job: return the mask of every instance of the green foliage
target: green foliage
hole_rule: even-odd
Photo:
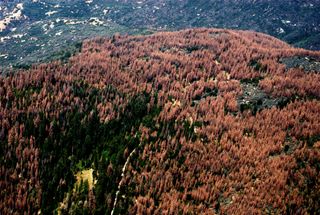
[[[260,72],[266,72],[267,70],[267,66],[265,65],[263,65],[258,61],[254,59],[250,61],[248,65],[252,67],[253,67],[254,70]]]
[[[96,157],[97,160],[93,161],[97,164],[98,181],[95,187],[95,192],[97,199],[97,214],[102,213],[111,213],[110,209],[105,203],[108,198],[106,194],[110,194],[113,198],[117,189],[117,184],[116,182],[121,173],[121,169],[125,161],[123,156],[125,148],[127,148],[131,151],[139,145],[139,135],[131,136],[130,135],[131,130],[137,130],[139,125],[143,122],[147,124],[153,124],[149,121],[160,111],[156,109],[149,114],[147,111],[147,105],[150,100],[150,96],[146,94],[140,94],[142,95],[135,96],[129,103],[126,109],[119,119],[112,121],[104,126],[103,127],[105,136],[104,137],[104,143],[97,147],[97,155],[99,151],[104,151],[100,157]],[[108,172],[107,169],[110,164],[112,164],[112,171]]]
[[[185,48],[187,53],[192,53],[192,52],[200,50],[202,47],[198,46],[189,46]]]
[[[299,190],[299,194],[303,196],[304,206],[307,210],[309,214],[319,214],[320,210],[319,205],[320,192],[319,194],[317,187],[319,183],[319,177],[311,172],[320,172],[320,161],[319,157],[312,156],[308,153],[303,156],[296,158],[296,166],[292,170],[288,179],[287,184],[292,185],[294,184]],[[291,203],[287,205],[287,211],[289,214],[294,212],[298,210],[297,206]],[[306,168],[309,170],[307,172]]]
[[[195,132],[195,128],[197,127],[201,127],[202,126],[202,122],[197,121],[191,124],[190,123],[189,121],[184,121],[183,126],[184,129],[183,129],[185,137],[189,140],[195,141],[198,136]]]
[[[26,64],[22,63],[23,64],[16,64],[12,66],[15,70],[16,69],[28,70],[32,67],[31,66],[30,64]]]
[[[61,49],[61,50],[54,53],[50,56],[50,60],[59,60],[63,62],[67,62],[69,58],[76,54],[77,53],[81,52],[82,44],[82,42],[80,41],[71,45],[64,49]]]
[[[117,187],[117,182],[121,174],[121,169],[125,161],[124,154],[126,147],[131,151],[139,145],[139,140],[140,136],[138,132],[133,136],[131,136],[131,130],[137,131],[141,122],[146,126],[154,127],[153,118],[159,114],[160,109],[154,108],[148,113],[147,105],[150,101],[150,95],[144,93],[134,96],[129,102],[123,113],[118,118],[105,123],[101,123],[94,107],[95,101],[100,99],[102,93],[112,92],[117,93],[111,86],[103,90],[89,89],[88,85],[81,82],[73,84],[72,90],[76,96],[88,100],[86,108],[83,112],[79,112],[76,107],[65,112],[60,113],[60,117],[53,119],[43,113],[39,113],[39,121],[36,125],[34,119],[38,116],[34,114],[20,114],[17,120],[25,123],[26,126],[23,134],[26,137],[34,136],[40,150],[40,174],[41,186],[43,187],[41,209],[44,214],[51,214],[58,207],[58,202],[62,201],[66,192],[72,190],[75,180],[74,173],[87,168],[91,168],[95,169],[95,176],[98,182],[94,190],[97,201],[97,214],[104,212],[110,213],[110,209],[105,203],[111,196],[113,200]],[[41,87],[31,87],[22,91],[18,90],[14,90],[14,96],[18,98],[24,98],[28,100],[30,95],[35,91],[39,91]],[[78,188],[79,198],[82,202],[87,189],[85,183]],[[71,209],[74,214],[85,214],[88,212],[82,211],[78,211],[79,206]],[[113,171],[107,173],[106,170],[111,163],[113,167]],[[11,159],[12,165],[18,161]],[[50,127],[50,133],[46,129]],[[61,181],[66,182],[61,185]]]
[[[150,100],[150,96],[146,94],[141,94],[133,98],[129,103],[126,109],[119,119],[112,120],[107,123],[101,123],[95,111],[93,111],[92,117],[83,121],[87,113],[80,113],[76,111],[68,113],[65,119],[66,123],[66,127],[64,132],[55,131],[54,135],[50,137],[42,131],[49,121],[44,118],[41,122],[38,133],[34,134],[39,139],[44,138],[44,144],[41,145],[42,159],[46,161],[41,175],[42,182],[46,189],[43,193],[42,209],[45,213],[49,213],[57,207],[57,203],[62,200],[65,192],[71,189],[74,183],[74,172],[93,166],[96,170],[95,174],[98,181],[94,190],[97,202],[97,213],[109,212],[110,208],[105,204],[107,196],[114,196],[117,188],[117,181],[121,174],[121,169],[125,161],[123,156],[125,148],[132,150],[139,145],[139,135],[125,139],[132,129],[137,130],[142,121],[147,125],[152,125],[152,118],[160,112],[157,108],[148,115],[147,109],[147,105]],[[90,102],[95,100],[99,92],[89,91]],[[67,186],[59,188],[59,182],[61,178],[67,182]],[[108,174],[106,170],[111,163],[113,167],[113,171]],[[72,211],[76,211],[79,209],[73,208]],[[52,159],[48,160],[49,155]],[[59,124],[64,123],[61,120]],[[81,191],[80,193],[86,193]]]
[[[254,77],[256,78],[242,79],[239,81],[242,83],[249,84],[253,84],[258,85],[260,80],[264,79],[261,77]]]

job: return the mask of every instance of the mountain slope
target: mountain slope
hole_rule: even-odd
[[[137,5],[137,1],[119,1],[130,6],[131,10],[127,11],[122,11],[112,14],[115,20],[119,23],[130,26],[147,26],[176,28],[195,27],[218,27],[253,30],[270,34],[293,44],[311,49],[320,49],[319,38],[320,40],[319,31],[320,20],[318,14],[320,7],[320,2],[316,0],[303,1],[303,2],[288,0],[283,1],[265,0],[254,1],[252,0],[208,0],[201,0],[197,1],[189,0],[182,0],[178,3],[175,1],[162,1],[146,0]]]
[[[286,41],[295,46],[316,50],[320,50],[320,20],[319,15],[320,5],[319,0],[298,1],[286,0],[282,1],[270,0],[261,0],[257,1],[247,0],[201,0],[197,1],[191,0],[156,0],[121,0],[117,1],[109,0],[86,0],[64,1],[42,0],[31,1],[21,0],[0,2],[0,26],[5,19],[8,24],[4,30],[0,30],[0,64],[6,66],[13,64],[29,64],[35,62],[44,61],[49,58],[57,59],[73,53],[73,48],[64,52],[59,51],[86,38],[94,36],[111,35],[116,32],[134,34],[138,33],[142,34],[146,33],[145,28],[154,31],[173,30],[194,27],[214,27],[253,30],[269,34]],[[17,5],[23,6],[20,19],[7,19],[17,12]]]
[[[320,108],[320,94],[319,53],[295,48],[273,37],[254,32],[212,29],[195,29],[176,32],[167,32],[146,36],[115,36],[84,41],[80,52],[65,63],[56,62],[32,67],[29,71],[23,71],[0,77],[0,166],[0,214],[8,214],[25,212],[50,214],[54,211],[73,214],[87,213],[142,214],[181,214],[195,213],[208,214],[303,213],[318,214],[319,208]],[[300,68],[291,62],[297,59],[304,62],[305,67]]]

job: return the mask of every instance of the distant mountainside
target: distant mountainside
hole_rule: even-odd
[[[164,0],[160,1],[156,0],[135,1],[119,0],[131,10],[125,11],[120,11],[112,14],[112,17],[119,23],[129,26],[147,26],[167,28],[204,27],[214,27],[252,30],[266,33],[277,37],[297,46],[312,49],[320,50],[320,18],[319,14],[320,8],[320,0],[297,1],[287,0],[280,1],[274,0],[178,0]]]
[[[98,38],[84,41],[78,54],[63,62],[35,65],[30,69],[0,76],[0,214],[224,214],[320,214],[320,52],[297,49],[273,37],[256,32],[201,28],[174,32],[163,32],[145,36],[116,35],[109,38]]]
[[[275,36],[295,46],[316,50],[320,50],[320,0],[299,1],[285,0],[281,1],[273,0],[170,0],[76,0],[72,1],[36,0],[30,1],[24,0],[0,1],[0,65],[19,64],[27,64],[48,59],[59,59],[70,55],[76,50],[77,42],[89,37],[107,35],[111,35],[116,32],[134,34],[144,34],[155,31],[172,30],[194,27],[212,27],[253,30]]]

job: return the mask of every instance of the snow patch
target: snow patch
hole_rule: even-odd
[[[7,54],[0,54],[0,58],[2,58],[7,59],[9,55]]]
[[[277,29],[277,33],[281,34],[285,33],[284,29],[280,27],[278,28]]]
[[[58,13],[58,11],[49,11],[45,13],[45,15],[50,16],[54,14]]]
[[[64,31],[60,31],[55,34],[57,36],[61,36],[63,32]]]
[[[86,22],[73,19],[65,19],[63,20],[64,24],[69,25],[86,24],[84,23]]]
[[[21,34],[14,34],[16,35],[12,35],[11,37],[17,39],[17,38],[21,38],[25,35]]]
[[[90,24],[95,26],[102,25],[105,23],[103,21],[96,17],[91,17],[89,20],[89,22]]]
[[[11,36],[8,36],[0,37],[0,43],[3,43],[7,41],[7,40],[14,39],[20,39],[27,34],[15,34]]]
[[[50,22],[49,28],[52,29],[55,27],[54,22],[52,22],[51,24]]]
[[[106,15],[109,13],[110,9],[108,8],[103,10],[103,14]]]
[[[290,24],[292,22],[289,20],[282,20],[280,21],[284,24]]]

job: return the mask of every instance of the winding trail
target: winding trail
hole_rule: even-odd
[[[130,154],[127,159],[122,169],[121,178],[120,183],[119,181],[117,192],[116,190],[116,195],[113,206],[111,213],[111,215],[114,215],[114,212],[117,204],[119,193],[120,195],[120,190],[123,183],[124,174],[126,170],[131,158],[134,154],[136,151],[136,149],[141,146],[142,143],[140,143],[137,148],[135,148]]]

